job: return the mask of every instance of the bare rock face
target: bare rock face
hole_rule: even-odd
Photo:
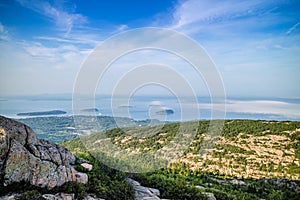
[[[76,200],[75,196],[74,194],[58,193],[57,194],[53,195],[55,194],[44,194],[43,197],[44,199],[49,200]],[[105,199],[96,198],[89,196],[87,196],[82,199],[84,200],[103,200]]]
[[[86,170],[91,171],[93,167],[91,164],[87,163],[81,163],[81,166],[86,169]]]
[[[66,182],[75,181],[87,184],[88,178],[86,174],[77,172],[73,167],[76,159],[72,153],[63,147],[44,140],[38,139],[31,128],[17,121],[0,116],[0,183],[6,186],[15,183],[25,182],[38,187],[50,189],[62,185]]]
[[[160,191],[158,189],[145,187],[140,185],[140,183],[132,179],[128,178],[125,180],[132,185],[135,191],[135,196],[136,200],[160,200],[159,195],[160,197]]]

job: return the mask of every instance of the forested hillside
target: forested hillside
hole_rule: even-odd
[[[299,199],[300,187],[300,122],[255,121],[249,120],[227,120],[215,145],[206,155],[200,153],[201,146],[209,128],[209,121],[199,121],[199,125],[195,136],[189,146],[180,159],[157,171],[139,174],[132,174],[128,173],[128,176],[132,176],[146,186],[157,188],[161,190],[163,198],[178,199],[199,199],[203,198],[203,192],[213,193],[219,199]],[[139,167],[147,171],[147,166],[143,164],[143,160],[133,160],[137,154],[157,151],[172,142],[181,124],[177,123],[163,125],[159,130],[155,126],[151,127],[138,127],[122,129],[118,128],[99,133],[93,134],[87,137],[64,142],[63,145],[79,156],[90,157],[98,159],[103,159],[104,163],[124,165],[132,164],[132,167]],[[103,135],[112,143],[123,151],[128,152],[127,157],[119,157],[117,161],[110,158],[99,151],[97,144],[104,140]],[[86,146],[93,147],[87,151]]]

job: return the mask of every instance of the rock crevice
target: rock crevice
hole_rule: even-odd
[[[0,160],[0,165],[1,163],[0,170],[1,170],[0,173],[1,177],[0,175],[1,180],[0,181],[4,180],[5,175],[4,170],[5,172],[5,168],[9,155],[7,152],[8,152],[10,152],[11,147],[10,143],[11,145],[11,140],[10,138],[7,142],[7,151],[6,153],[1,147],[1,152],[2,150],[5,154],[4,155],[4,159],[2,160]]]

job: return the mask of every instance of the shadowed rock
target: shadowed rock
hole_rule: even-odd
[[[76,157],[69,151],[65,148],[53,143],[37,138],[35,134],[31,128],[17,121],[0,116],[0,182],[5,186],[12,185],[10,184],[25,182],[38,187],[50,189],[62,185],[66,182],[75,181],[83,183],[87,183],[88,179],[86,174],[77,172],[74,168]]]

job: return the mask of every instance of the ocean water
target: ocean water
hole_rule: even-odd
[[[122,97],[96,96],[93,103],[86,103],[82,100],[83,104],[87,107],[73,108],[72,96],[65,94],[63,95],[46,95],[24,96],[4,96],[0,97],[0,114],[12,118],[23,118],[28,116],[18,116],[17,113],[44,111],[59,110],[66,111],[68,116],[75,114],[90,115],[97,115],[119,117],[128,117],[136,120],[153,119],[157,119],[163,121],[185,121],[199,119],[208,120],[214,118],[237,119],[283,120],[287,120],[300,121],[300,99],[266,98],[227,98],[225,103],[226,111],[224,114],[222,108],[222,102],[215,104],[214,112],[216,115],[212,116],[212,107],[210,97],[197,97],[196,101],[188,97],[179,99],[171,96],[134,96],[130,99],[126,99]],[[91,109],[98,108],[97,112],[87,111],[83,109]]]

